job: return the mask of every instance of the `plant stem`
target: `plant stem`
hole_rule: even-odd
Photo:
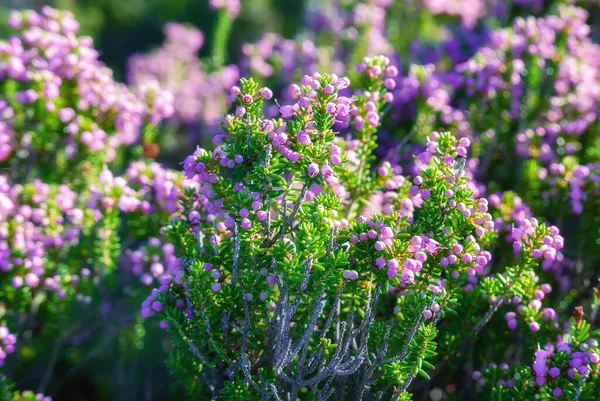
[[[232,26],[233,20],[225,10],[219,10],[218,15],[218,19],[213,41],[211,61],[212,59],[212,67],[214,71],[220,70],[223,66],[228,57],[228,53],[227,49]]]

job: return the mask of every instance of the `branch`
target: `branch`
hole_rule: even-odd
[[[263,248],[271,248],[278,238],[283,239],[289,227],[292,225],[296,215],[300,207],[303,202],[305,197],[308,190],[308,182],[304,182],[303,186],[290,215],[286,217],[285,213],[287,206],[285,203],[285,197],[283,203],[283,223],[278,235],[276,235],[271,238],[266,239],[261,246]]]
[[[460,156],[458,157],[457,158],[457,166],[456,170],[455,175],[454,174],[455,180],[452,189],[454,193],[458,187],[460,183],[460,177],[463,175],[466,164],[466,158],[464,157]],[[449,204],[449,200],[446,204],[442,213],[443,217],[443,221],[444,223],[447,216],[447,213],[450,207]]]
[[[239,272],[238,263],[239,265],[240,243],[240,239],[238,227],[236,222],[234,220],[233,225],[233,261],[231,281],[231,288],[235,288]]]

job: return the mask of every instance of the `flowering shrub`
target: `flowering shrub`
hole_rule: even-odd
[[[470,139],[434,132],[428,136],[426,150],[417,156],[414,178],[394,176],[387,161],[371,174],[375,137],[384,105],[392,101],[385,76],[397,74],[386,58],[369,58],[357,68],[364,74],[367,87],[348,98],[337,95],[349,82],[334,75],[303,76],[301,86],[291,86],[299,102],[279,107],[282,119],[264,119],[262,102],[271,98],[271,91],[246,80],[232,90],[238,103],[235,113],[224,118],[218,148],[211,152],[198,150],[183,163],[186,177],[200,180],[199,190],[186,190],[183,215],[168,227],[169,236],[184,258],[184,270],[171,282],[162,282],[142,305],[142,316],[160,315],[162,326],[171,332],[179,352],[171,359],[182,383],[195,393],[220,394],[228,399],[252,398],[295,399],[301,394],[327,398],[336,390],[369,398],[380,392],[394,399],[409,396],[407,390],[417,374],[428,379],[434,363],[438,328],[457,324],[453,316],[463,316],[474,323],[471,336],[478,334],[508,298],[520,313],[506,312],[508,328],[514,331],[522,320],[525,329],[550,339],[559,332],[554,308],[542,308],[541,300],[553,290],[550,284],[540,284],[537,271],[559,269],[553,265],[562,261],[563,239],[557,228],[539,223],[527,208],[522,208],[513,195],[505,194],[505,206],[496,194],[493,202],[475,196],[464,174]],[[392,203],[384,215],[356,216],[355,204],[381,187],[410,203],[410,213],[397,213]],[[352,162],[331,135],[334,119],[351,115],[361,156]],[[492,253],[486,250],[504,236],[507,226],[512,255],[492,264]],[[450,331],[440,337],[448,347],[460,347],[462,341],[471,341]],[[395,306],[383,308],[378,300],[385,296],[393,298]],[[489,309],[471,306],[478,299],[490,304]],[[198,362],[204,366],[201,376],[196,373]],[[181,365],[186,358],[196,362]]]
[[[139,161],[130,164],[123,177],[114,177],[108,166],[118,171],[132,156],[141,157],[141,150],[129,151],[126,146],[136,146],[151,136],[156,124],[172,113],[172,95],[156,87],[139,88],[138,97],[126,86],[115,81],[110,70],[98,61],[91,38],[77,36],[78,24],[71,13],[44,7],[41,13],[30,11],[12,13],[9,22],[14,34],[0,44],[0,109],[3,117],[0,123],[0,279],[1,283],[0,342],[0,366],[12,354],[20,354],[12,368],[33,369],[29,362],[43,354],[46,344],[56,338],[55,348],[73,341],[81,332],[79,312],[90,313],[110,282],[122,249],[149,239],[148,232],[157,233],[176,210],[180,174],[167,171],[158,164]],[[10,400],[45,400],[44,396],[26,392],[17,394]]]
[[[419,398],[437,400],[596,400],[600,392],[598,248],[600,241],[600,145],[598,126],[600,47],[592,41],[587,9],[548,1],[421,1],[356,0],[319,5],[309,10],[307,30],[290,39],[272,32],[242,46],[238,64],[228,58],[228,39],[235,19],[243,17],[243,1],[209,1],[218,16],[208,58],[198,59],[205,35],[192,25],[166,24],[164,46],[128,61],[129,87],[114,80],[111,70],[100,62],[91,38],[78,36],[78,24],[71,13],[50,8],[10,15],[11,36],[0,47],[0,400],[46,400],[58,394],[66,381],[92,359],[96,382],[111,383],[111,372],[142,364],[144,373],[165,360],[184,398],[226,400],[406,400]],[[182,151],[187,155],[179,172],[159,163]],[[34,383],[39,394],[15,389],[8,377],[20,385]],[[64,376],[58,374],[59,360],[74,365]],[[190,134],[187,141],[168,141],[171,134]],[[114,386],[108,393],[130,396]]]

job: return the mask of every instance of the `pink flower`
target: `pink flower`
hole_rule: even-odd
[[[347,270],[343,272],[343,277],[348,280],[354,280],[358,279],[358,272],[357,272],[353,270]]]
[[[319,172],[319,166],[315,163],[311,163],[308,168],[308,173],[309,177],[314,178]]]
[[[333,171],[331,167],[329,165],[325,164],[321,167],[321,172],[326,179],[332,176],[333,175]]]
[[[327,113],[333,116],[337,116],[337,115],[339,111],[339,106],[334,103],[328,103],[326,107],[326,109]]]
[[[283,118],[289,118],[293,116],[294,115],[294,111],[293,106],[287,105],[285,105],[280,107],[280,112]]]
[[[350,80],[346,77],[340,77],[334,84],[336,88],[336,89],[341,90],[349,87],[350,85]]]
[[[303,145],[307,146],[311,144],[311,140],[309,134],[302,130],[297,133],[297,138],[299,142]]]
[[[384,267],[386,265],[386,261],[384,257],[378,257],[375,261],[375,265],[380,269]]]
[[[414,272],[411,270],[407,269],[403,269],[402,274],[402,282],[405,284],[410,284],[414,283]]]
[[[273,93],[268,87],[264,87],[260,89],[260,92],[264,99],[268,100],[272,98],[273,94]]]

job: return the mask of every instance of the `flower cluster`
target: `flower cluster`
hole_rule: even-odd
[[[17,339],[15,334],[10,333],[5,325],[0,325],[0,366],[4,366],[4,361],[9,353],[10,354],[15,353],[15,346]]]
[[[558,344],[556,347],[550,345],[549,350],[540,350],[536,352],[535,361],[532,368],[536,379],[536,383],[539,387],[545,385],[547,381],[551,381],[561,375],[565,375],[572,379],[579,377],[586,377],[589,373],[595,369],[600,360],[598,353],[598,342],[592,338],[591,340],[581,343],[578,350],[573,350],[569,344],[565,343]],[[562,391],[559,387],[555,387],[553,391],[553,395],[558,396],[562,395]]]
[[[432,126],[442,126],[474,140],[474,155],[484,161],[476,170],[476,174],[498,180],[506,179],[501,173],[489,170],[492,161],[497,161],[506,154],[513,151],[526,160],[535,180],[550,178],[549,165],[554,164],[574,163],[585,164],[590,161],[581,143],[591,143],[588,136],[593,136],[595,116],[597,112],[597,61],[589,55],[596,53],[597,45],[592,43],[589,36],[589,26],[585,25],[586,10],[568,7],[559,7],[559,14],[540,18],[516,18],[511,28],[499,29],[489,32],[489,43],[468,60],[453,65],[449,68],[434,65],[412,66],[408,75],[400,80],[397,106],[404,116],[413,116],[417,137],[424,141]],[[477,110],[482,101],[486,103],[484,111]],[[481,114],[493,116],[480,119]],[[519,131],[516,136],[511,133],[515,130]],[[515,120],[520,122],[513,126]]]
[[[404,214],[408,223],[429,234],[413,235],[408,243],[404,243],[400,246],[394,240],[396,233],[404,235],[403,231],[412,232],[411,227],[390,227],[359,217],[358,222],[367,224],[363,229],[361,224],[358,232],[350,237],[350,241],[355,244],[372,240],[374,249],[366,250],[373,255],[375,266],[379,269],[386,268],[388,277],[398,279],[399,290],[413,283],[426,262],[433,257],[432,267],[438,264],[445,269],[451,269],[450,274],[455,280],[462,276],[470,277],[471,287],[478,281],[473,277],[477,274],[486,275],[485,267],[491,259],[491,254],[481,248],[474,237],[483,237],[487,231],[494,228],[491,215],[487,213],[487,199],[475,199],[467,188],[465,179],[462,175],[468,140],[457,141],[447,133],[433,132],[430,137],[431,142],[426,153],[420,155],[419,173],[414,179],[407,193],[403,191],[393,192],[398,202],[385,207],[388,217],[395,218],[397,205],[399,213]],[[441,221],[460,219],[462,224],[470,226],[470,232],[463,238],[465,231],[460,231],[459,238],[451,234],[450,227],[435,227],[421,220],[436,209]],[[406,214],[407,202],[411,203],[412,213]],[[438,288],[440,284],[434,284],[432,288]]]
[[[570,333],[559,337],[557,342],[548,342],[543,348],[539,347],[534,353],[533,362],[529,368],[522,368],[504,363],[499,366],[492,362],[484,372],[474,371],[472,377],[477,381],[480,391],[486,391],[490,385],[495,386],[495,390],[512,397],[520,395],[531,397],[538,395],[550,396],[554,399],[570,399],[577,396],[587,398],[587,392],[594,390],[584,385],[589,381],[593,382],[598,376],[600,359],[597,339],[589,338],[589,325],[583,320],[576,316]]]
[[[124,257],[125,259],[122,264],[134,275],[139,277],[141,283],[146,286],[151,286],[155,280],[161,284],[168,284],[182,274],[182,269],[181,260],[175,256],[173,244],[163,243],[157,238],[151,238],[146,245],[138,249],[128,252]]]
[[[150,83],[139,87],[137,94],[113,78],[112,71],[100,62],[91,38],[78,35],[79,25],[70,12],[43,7],[40,13],[33,11],[13,12],[9,18],[10,36],[0,43],[0,209],[0,277],[2,297],[0,319],[0,362],[8,367],[7,371],[34,370],[30,364],[45,351],[45,345],[59,338],[66,344],[76,344],[74,332],[81,331],[81,312],[87,316],[106,311],[96,310],[100,293],[114,282],[108,281],[118,260],[121,242],[126,247],[133,242],[147,240],[149,231],[156,235],[176,210],[181,176],[151,162],[132,163],[124,177],[118,177],[119,165],[133,155],[142,155],[137,146],[160,121],[173,113],[172,95]],[[8,391],[10,400],[50,400],[41,394]],[[0,398],[4,399],[5,386],[0,382]],[[19,344],[12,333],[19,333]]]
[[[60,271],[65,268],[64,261],[54,259],[54,254],[60,250],[66,253],[77,248],[85,226],[86,214],[78,203],[77,194],[64,185],[50,185],[37,180],[25,185],[13,185],[6,176],[0,176],[0,199],[2,206],[2,216],[0,220],[0,269],[5,277],[9,274],[12,287],[16,290],[24,286],[32,290],[39,287],[54,292],[59,299],[65,297],[68,287],[76,288],[81,278],[90,275],[89,267],[80,262],[71,264],[75,269],[72,275],[61,275]]]
[[[144,98],[150,94],[156,110],[173,107],[176,119],[186,124],[199,123],[210,127],[216,118],[223,114],[227,106],[227,91],[238,79],[238,68],[234,65],[228,65],[217,71],[211,72],[199,60],[197,54],[204,44],[204,35],[199,29],[176,23],[169,23],[164,27],[165,39],[163,46],[148,53],[138,54],[131,56],[128,62],[128,81],[140,91]],[[169,91],[163,95],[160,90]],[[169,94],[173,97],[172,106]],[[160,94],[152,96],[153,92]]]
[[[135,143],[139,139],[144,121],[153,111],[124,85],[115,81],[110,70],[99,61],[91,38],[77,36],[79,25],[71,13],[44,7],[41,14],[31,11],[13,12],[8,23],[17,32],[6,41],[0,42],[0,82],[4,88],[0,100],[0,109],[4,118],[0,129],[2,148],[0,163],[9,163],[12,158],[24,162],[34,159],[40,168],[53,161],[53,153],[61,161],[50,169],[62,171],[67,170],[67,161],[71,169],[91,157],[105,161],[114,160],[119,145]]]

